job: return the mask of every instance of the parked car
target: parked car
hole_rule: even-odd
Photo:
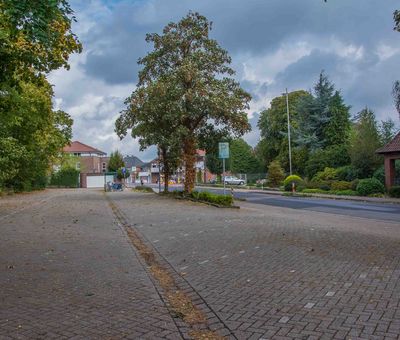
[[[245,180],[244,179],[240,179],[234,176],[225,176],[224,180],[225,184],[232,185],[243,185],[245,184]]]

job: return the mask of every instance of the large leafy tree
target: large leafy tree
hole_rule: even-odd
[[[253,148],[246,142],[241,138],[233,140],[230,144],[230,170],[234,173],[239,174],[253,174],[261,172],[263,170],[259,161],[256,157]]]
[[[74,19],[72,10],[66,0],[39,1],[33,0],[0,0],[0,7],[0,186],[5,186],[20,190],[43,186],[45,182],[45,178],[50,166],[58,155],[60,148],[70,140],[71,134],[72,119],[65,112],[53,110],[52,101],[53,91],[46,79],[47,73],[60,67],[68,68],[68,58],[71,53],[81,51],[81,45],[77,39],[71,31],[71,23]]]
[[[181,152],[181,146],[179,121],[177,121],[175,115],[177,108],[175,104],[178,98],[179,92],[167,81],[161,78],[159,80],[148,84],[147,86],[138,87],[124,103],[128,106],[121,113],[120,117],[116,120],[116,131],[120,138],[124,138],[126,136],[128,129],[131,129],[131,136],[138,139],[141,151],[153,145],[157,145],[159,150],[159,157],[162,164],[162,169],[164,176],[164,190],[168,192],[168,187],[169,177],[172,172],[179,165]]]
[[[16,80],[22,77],[31,79],[41,74],[45,74],[60,67],[69,67],[68,60],[70,53],[80,52],[82,48],[81,44],[71,30],[71,23],[75,20],[72,9],[66,0],[39,1],[35,0],[1,0],[0,5],[0,81],[9,83],[12,79]]]
[[[176,133],[172,138],[178,141],[182,150],[185,172],[185,192],[191,192],[195,182],[195,159],[196,149],[203,139],[207,138],[214,133],[231,132],[238,137],[251,129],[245,111],[251,98],[231,76],[235,73],[229,66],[231,59],[226,51],[220,47],[217,42],[209,37],[210,30],[212,25],[206,18],[198,13],[189,12],[187,16],[177,23],[169,23],[163,30],[162,34],[148,34],[146,38],[147,42],[153,43],[154,49],[138,62],[144,67],[139,73],[138,90],[146,92],[148,88],[161,81],[165,91],[162,97],[166,102],[163,107],[167,106],[171,108],[168,112],[171,125],[176,123]],[[130,100],[135,100],[135,92]],[[150,96],[148,105],[152,105]],[[167,144],[175,145],[175,141]]]
[[[289,168],[287,117],[286,96],[280,96],[273,99],[269,108],[261,112],[258,124],[260,131],[261,139],[256,148],[256,154],[263,164],[265,170],[271,161],[278,159],[288,172]],[[300,100],[307,98],[312,96],[308,92],[302,90],[289,93],[290,124],[292,136],[298,127],[298,114],[297,107]],[[297,148],[292,138],[292,154],[294,162],[299,160],[299,164],[296,162],[293,163],[294,169],[305,162],[301,160],[304,156],[304,152],[301,148]]]
[[[357,169],[362,177],[366,178],[371,176],[381,163],[381,157],[374,152],[381,146],[381,142],[377,123],[374,112],[367,108],[364,109],[356,115],[356,121],[353,127],[353,132],[351,135],[350,154],[352,166]]]
[[[51,86],[44,84],[39,87],[35,84],[21,82],[18,90],[14,89],[3,95],[0,104],[1,117],[0,132],[0,144],[4,147],[0,148],[0,172],[2,176],[0,186],[12,187],[17,190],[23,190],[45,186],[45,177],[49,168],[59,154],[59,150],[70,140],[72,133],[72,119],[64,111],[53,111],[51,99],[53,93]]]

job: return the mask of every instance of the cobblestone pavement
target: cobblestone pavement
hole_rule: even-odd
[[[180,334],[159,294],[159,290],[134,250],[123,229],[118,226],[102,192],[87,190],[51,190],[30,195],[17,195],[0,199],[0,339],[117,339],[121,338],[142,339],[181,339]]]
[[[397,222],[370,220],[354,217],[260,205],[243,202],[240,210],[216,208],[199,204],[159,197],[155,195],[126,192],[107,194],[124,213],[131,224],[159,253],[167,265],[176,270],[189,287],[199,296],[199,303],[208,306],[210,318],[216,318],[215,328],[225,328],[239,339],[398,339],[400,332],[400,266],[400,226]]]

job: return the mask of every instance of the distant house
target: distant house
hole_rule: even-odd
[[[129,170],[130,174],[131,174],[129,179],[128,180],[129,183],[135,183],[136,180],[140,180],[140,172],[142,172],[143,167],[145,163],[135,156],[130,156],[128,155],[123,158],[125,165],[125,167]]]
[[[106,153],[102,151],[78,141],[73,141],[68,145],[63,148],[62,152],[69,154],[79,157],[76,165],[76,169],[80,170],[81,174],[80,181],[81,187],[85,188],[94,187],[103,187],[106,179],[105,174],[107,170],[109,159]],[[112,181],[112,176],[107,180],[111,179]]]
[[[161,182],[163,182],[163,173],[160,174],[160,162],[158,158],[156,158],[151,161],[142,165],[140,171],[137,178],[146,183],[158,183],[159,178],[161,178]],[[195,168],[196,170],[196,181],[200,180],[200,182],[207,181],[208,173],[205,164],[205,158],[206,154],[205,150],[198,149],[196,152]],[[182,183],[184,179],[184,175],[185,169],[184,165],[180,165],[169,178],[177,183]],[[162,170],[162,160],[161,162],[161,172]]]

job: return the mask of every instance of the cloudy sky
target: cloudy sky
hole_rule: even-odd
[[[147,53],[151,47],[144,40],[146,32],[160,32],[169,21],[179,21],[189,10],[198,11],[214,23],[212,35],[231,55],[237,79],[253,96],[249,118],[254,128],[245,138],[250,144],[255,145],[260,137],[256,127],[258,113],[269,106],[270,100],[283,92],[286,87],[291,91],[299,89],[309,90],[315,82],[320,71],[324,70],[342,93],[353,114],[366,106],[373,108],[379,120],[391,118],[399,122],[391,96],[391,88],[394,81],[400,78],[400,34],[393,31],[393,11],[400,8],[399,0],[330,0],[326,3],[322,0],[100,0],[70,0],[78,21],[73,27],[84,47],[83,54],[71,56],[71,70],[58,70],[50,75],[50,82],[55,85],[55,106],[69,112],[74,119],[74,140],[78,140],[108,152],[118,149],[125,154],[134,154],[145,160],[151,159],[155,154],[154,148],[139,153],[138,144],[129,136],[120,141],[114,132],[114,122],[123,106],[124,99],[135,89],[138,70],[137,59]]]

